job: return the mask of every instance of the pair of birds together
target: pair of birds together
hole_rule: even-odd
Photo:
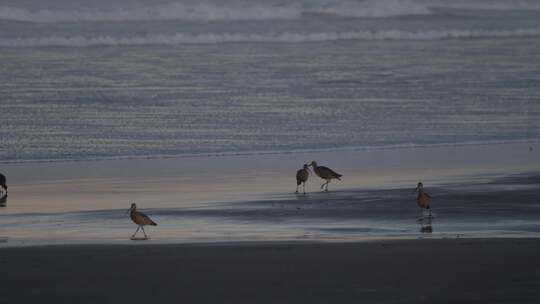
[[[325,188],[324,191],[328,193],[328,185],[332,179],[336,179],[341,180],[342,175],[337,173],[331,169],[327,167],[323,166],[318,166],[317,162],[313,161],[309,164],[304,164],[302,169],[298,170],[296,174],[297,187],[295,193],[298,193],[299,186],[302,184],[303,188],[303,193],[306,194],[305,185],[309,177],[309,173],[310,171],[309,166],[312,166],[314,171],[316,175],[327,181],[321,185],[321,189]]]

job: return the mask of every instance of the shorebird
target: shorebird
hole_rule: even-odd
[[[134,239],[136,234],[141,228],[143,232],[146,240],[148,238],[144,230],[143,226],[148,225],[157,226],[157,224],[153,221],[145,214],[141,212],[136,210],[137,208],[135,203],[132,203],[130,209],[127,211],[130,213],[130,217],[134,223],[138,225],[138,227],[134,234],[130,238]]]
[[[425,209],[429,211],[429,216],[432,216],[432,214],[430,206],[431,200],[431,196],[425,192],[424,193],[423,186],[423,185],[420,181],[417,185],[417,187],[414,191],[414,192],[418,192],[417,199],[417,203],[420,208]]]
[[[7,194],[8,188],[6,183],[7,181],[5,175],[4,175],[0,173],[0,186],[4,189],[6,194]]]
[[[343,176],[342,175],[335,172],[331,169],[323,166],[318,166],[316,162],[312,161],[310,165],[311,166],[312,166],[315,173],[315,174],[321,178],[326,180],[326,183],[321,184],[321,189],[323,189],[325,185],[326,187],[325,192],[328,192],[328,184],[330,183],[331,179],[335,179],[342,180],[339,178]]]
[[[303,183],[303,193],[306,194],[305,189],[305,184],[308,179],[309,175],[309,166],[306,164],[304,164],[302,169],[298,170],[296,174],[297,187],[295,193],[298,193],[298,189],[301,183],[302,185]]]

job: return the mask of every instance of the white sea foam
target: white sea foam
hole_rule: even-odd
[[[108,10],[100,9],[62,10],[50,10],[46,9],[32,10],[21,8],[4,6],[0,8],[0,19],[33,22],[65,22],[88,21],[132,21],[137,20],[141,21],[160,20],[252,20],[279,19],[294,19],[300,17],[301,11],[299,4],[293,4],[282,6],[260,3],[253,5],[247,5],[239,2],[227,3],[227,5],[200,3],[196,4],[191,4],[172,2],[172,3],[150,6],[142,6]]]
[[[524,0],[500,0],[486,1],[480,0],[460,1],[392,0],[330,0],[308,1],[304,0],[288,1],[279,3],[268,1],[236,1],[218,2],[174,2],[150,5],[148,4],[110,9],[95,7],[89,7],[81,9],[34,9],[26,7],[0,6],[0,19],[7,20],[35,22],[67,22],[90,21],[177,20],[202,20],[206,21],[219,20],[256,20],[279,19],[299,19],[305,14],[314,13],[350,17],[367,17],[371,18],[410,15],[420,15],[433,13],[431,8],[436,7],[475,9],[507,10],[516,9],[540,10],[540,1]]]
[[[513,37],[540,36],[540,28],[524,29],[492,31],[470,30],[458,30],[426,31],[411,32],[399,30],[377,31],[373,32],[369,31],[316,33],[277,33],[259,34],[225,33],[216,34],[212,33],[195,35],[189,34],[160,34],[124,37],[102,36],[89,37],[79,36],[64,37],[60,36],[37,37],[31,38],[0,39],[0,47],[45,47],[50,46],[73,47],[140,45],[171,45],[194,44],[207,44],[253,42],[296,43],[309,42],[316,42],[346,40],[426,40],[449,39],[484,38],[493,37]]]
[[[339,1],[333,1],[330,3],[316,7],[310,9],[306,7],[305,12],[310,13],[316,13],[348,17],[360,17],[369,18],[386,17],[406,15],[419,15],[430,14],[431,12],[426,4],[413,1],[393,0],[368,0],[362,1],[343,0]]]
[[[455,0],[453,1],[437,1],[433,2],[425,1],[423,3],[429,7],[439,7],[461,9],[469,9],[492,10],[540,10],[540,1],[536,0]]]

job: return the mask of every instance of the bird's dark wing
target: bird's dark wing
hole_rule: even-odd
[[[328,170],[334,177],[339,179],[342,175],[338,173],[327,167],[321,166],[318,167],[324,170]]]
[[[431,196],[427,193],[424,192],[424,195],[429,198],[431,199]]]
[[[139,214],[143,220],[144,225],[150,225],[157,226],[157,225],[154,221],[150,219],[150,217],[145,214],[141,212],[139,212]]]

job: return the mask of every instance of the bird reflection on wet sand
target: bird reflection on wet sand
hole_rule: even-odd
[[[434,219],[430,216],[426,217],[424,217],[420,219],[419,218],[420,228],[420,232],[423,233],[432,233],[433,231],[432,219]]]

